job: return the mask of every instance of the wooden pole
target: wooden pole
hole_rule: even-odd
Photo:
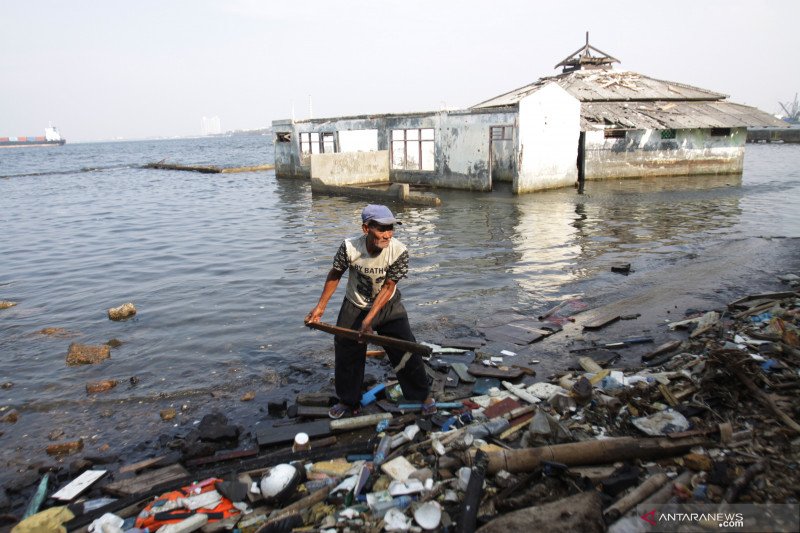
[[[544,461],[556,462],[571,466],[603,464],[632,459],[651,459],[672,456],[684,453],[696,446],[706,444],[708,440],[700,435],[681,439],[659,438],[644,438],[622,437],[532,448],[512,449],[487,453],[489,461],[488,474],[494,474],[502,469],[512,473],[533,471]],[[473,458],[469,454],[465,458],[467,464],[473,463]]]
[[[425,356],[429,356],[432,352],[432,348],[428,346],[400,339],[374,334],[362,334],[355,330],[344,328],[321,322],[307,322],[306,325],[310,328],[315,329],[353,340],[362,340],[381,346],[398,348],[412,353],[416,353]]]

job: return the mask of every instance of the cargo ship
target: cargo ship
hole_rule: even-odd
[[[0,148],[13,147],[53,146],[60,146],[65,144],[66,140],[62,138],[56,127],[50,126],[45,129],[45,136],[2,137],[0,137]]]

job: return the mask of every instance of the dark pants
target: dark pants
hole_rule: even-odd
[[[351,407],[356,407],[360,404],[366,359],[367,344],[337,336],[334,337],[335,354],[335,389],[340,402]],[[373,321],[373,329],[380,335],[416,342],[415,338],[410,328],[407,315],[398,291],[377,315]],[[419,354],[412,354],[402,370],[396,374],[405,398],[412,401],[424,401],[430,392],[423,360]],[[360,329],[362,322],[368,311],[358,308],[345,298],[337,318],[337,326],[356,330]],[[393,367],[398,365],[405,353],[403,349],[386,347],[386,352]]]

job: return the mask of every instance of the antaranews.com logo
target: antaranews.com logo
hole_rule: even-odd
[[[637,506],[637,513],[640,529],[644,531],[661,532],[705,532],[712,531],[750,533],[773,532],[800,532],[800,505],[794,504],[664,504],[652,506]]]

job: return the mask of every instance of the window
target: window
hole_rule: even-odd
[[[672,129],[667,129],[669,130],[661,130],[661,131],[660,135],[662,140],[669,140],[676,139],[676,130]]]
[[[392,130],[391,142],[392,156],[392,169],[434,171],[434,130],[430,128],[420,129],[402,129]]]
[[[335,149],[334,132],[325,132],[321,133],[317,132],[306,132],[304,133],[300,133],[300,142],[301,154],[305,155],[309,154],[328,153],[334,153]]]
[[[342,130],[338,132],[339,152],[369,152],[378,150],[378,129],[370,129],[368,130]]]
[[[492,126],[490,129],[491,138],[493,141],[502,140],[513,140],[513,126]]]
[[[712,128],[710,134],[712,136],[730,136],[731,134],[731,129],[729,128]]]
[[[616,129],[604,129],[604,138],[608,139],[613,137],[614,139],[619,138],[623,139],[626,138],[626,130]]]
[[[291,142],[291,133],[289,132],[276,132],[276,142],[281,143],[286,143]]]
[[[335,153],[334,135],[331,131],[327,133],[322,133],[322,153]]]

